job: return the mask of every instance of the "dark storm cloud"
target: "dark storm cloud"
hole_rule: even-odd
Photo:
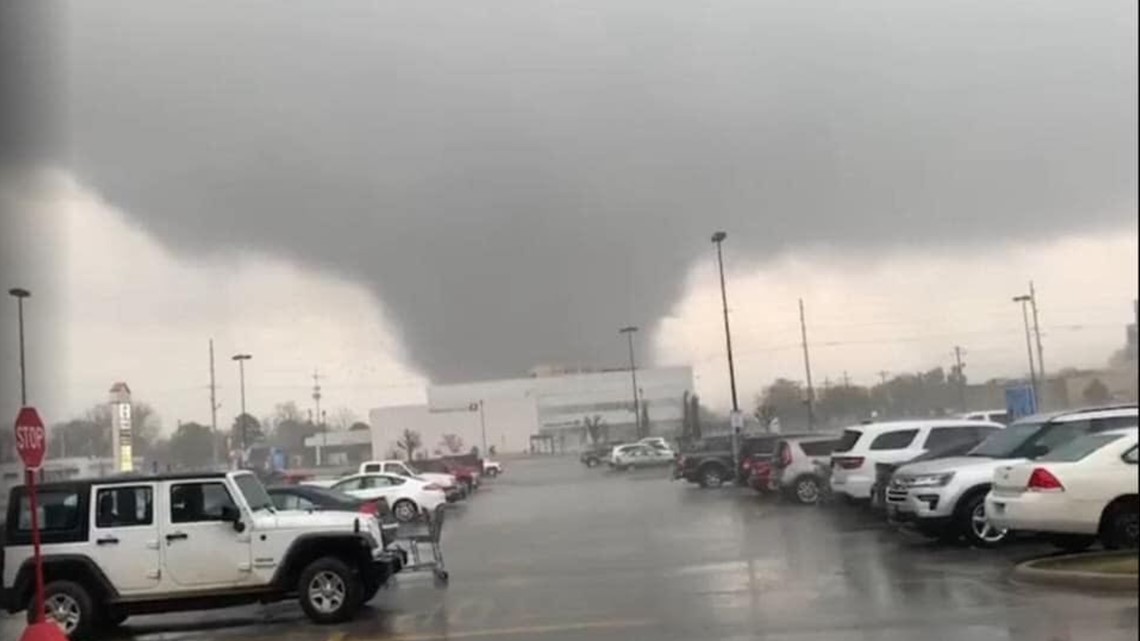
[[[651,321],[669,309],[693,260],[710,258],[709,232],[726,227],[738,262],[810,242],[857,248],[991,242],[1136,220],[1136,9],[1130,2],[790,2],[660,0],[635,2],[514,0],[497,2],[136,2],[74,2],[68,15],[73,164],[79,174],[171,247],[197,254],[258,248],[324,267],[367,285],[389,306],[418,362],[438,379],[513,374],[538,361],[611,360],[619,324]]]

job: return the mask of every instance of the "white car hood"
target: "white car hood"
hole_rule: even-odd
[[[895,472],[898,474],[911,476],[952,472],[983,472],[987,470],[991,471],[1000,466],[1024,461],[1024,459],[1000,459],[981,457],[962,456],[921,462],[902,466]]]
[[[378,542],[382,541],[379,523],[375,517],[363,513],[344,511],[317,511],[283,510],[272,514],[261,512],[255,517],[255,529],[265,531],[281,530],[306,531],[317,533],[342,532],[353,533],[359,531],[371,534],[374,540]]]

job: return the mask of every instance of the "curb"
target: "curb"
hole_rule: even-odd
[[[1140,585],[1140,577],[1136,574],[1115,574],[1095,572],[1062,570],[1044,567],[1039,564],[1051,564],[1068,560],[1090,560],[1104,558],[1115,558],[1132,556],[1137,553],[1133,552],[1096,552],[1045,557],[1024,562],[1015,566],[1011,574],[1013,581],[1097,591],[1128,592],[1137,592]]]

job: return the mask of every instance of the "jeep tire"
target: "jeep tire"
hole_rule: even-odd
[[[45,621],[55,621],[69,638],[73,641],[89,638],[96,629],[96,613],[91,595],[83,585],[72,581],[57,580],[47,583],[44,587],[44,607]],[[32,594],[27,611],[28,624],[35,622],[35,595]]]
[[[340,623],[351,619],[359,609],[362,601],[364,590],[361,579],[345,562],[335,557],[322,557],[310,563],[301,573],[297,588],[299,602],[306,615],[314,622],[320,624]]]
[[[702,488],[719,488],[725,483],[727,474],[723,467],[717,464],[710,464],[701,468],[699,474],[699,483]]]

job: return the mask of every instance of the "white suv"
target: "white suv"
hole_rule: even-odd
[[[888,517],[897,522],[913,524],[920,532],[932,537],[953,540],[961,537],[978,546],[993,546],[1003,543],[1008,534],[1006,530],[992,526],[986,518],[985,498],[991,487],[996,469],[1041,457],[1057,446],[1083,434],[1137,425],[1137,407],[1133,406],[1096,408],[1039,415],[1023,418],[985,440],[965,456],[942,459],[902,466],[895,472],[887,489]]]
[[[44,484],[38,491],[38,514],[42,535],[46,617],[57,622],[69,637],[77,639],[118,624],[131,615],[221,607],[297,597],[308,618],[321,624],[349,620],[406,562],[400,551],[385,552],[377,519],[355,512],[278,512],[258,479],[249,472],[232,472],[79,480]],[[34,577],[30,525],[31,515],[26,487],[12,488],[7,517],[0,598],[9,613],[32,609]]]
[[[856,500],[870,500],[875,479],[875,467],[877,463],[899,463],[911,460],[933,449],[939,449],[964,440],[979,440],[980,431],[990,432],[1004,428],[1002,424],[962,419],[940,419],[936,420],[905,420],[862,424],[845,429],[831,456],[831,489],[834,494]]]

